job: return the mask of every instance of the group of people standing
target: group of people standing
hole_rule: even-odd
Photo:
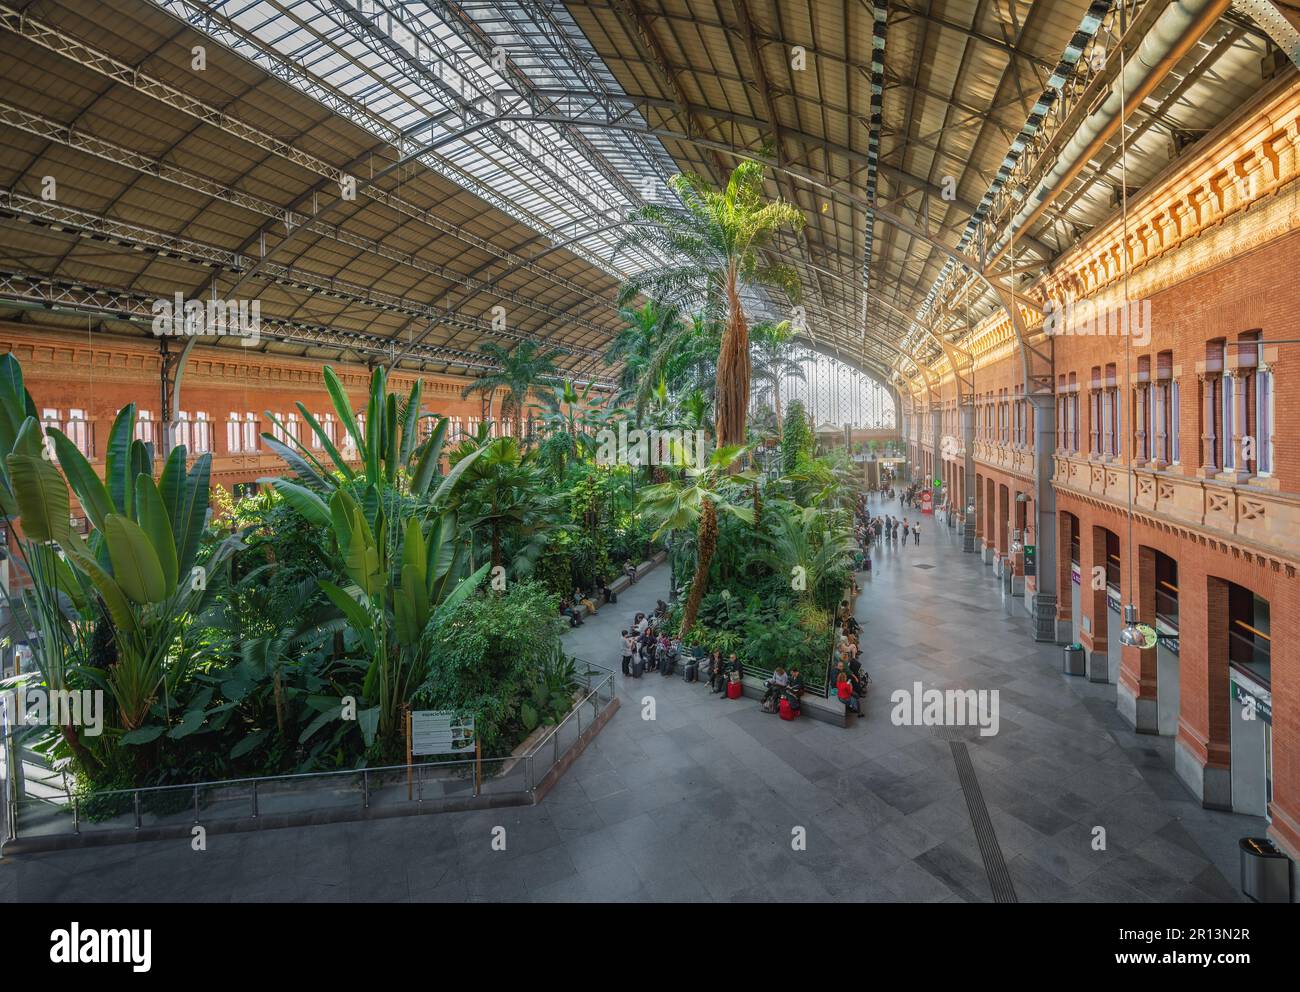
[[[649,617],[643,612],[636,613],[632,626],[621,631],[622,671],[623,676],[639,677],[645,672],[659,671],[665,676],[671,675],[680,656],[682,644],[679,637],[669,637],[666,624],[668,605],[662,600],[658,600],[655,612]]]
[[[910,535],[914,545],[919,545],[920,537],[919,519],[914,522],[905,517],[900,520],[890,514],[875,518],[871,525],[875,538],[890,541],[898,545],[901,531],[901,544],[905,546]]]

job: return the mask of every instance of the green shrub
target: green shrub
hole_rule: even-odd
[[[489,593],[473,597],[427,630],[425,641],[431,654],[429,674],[412,696],[415,708],[449,710],[473,717],[486,755],[496,756],[508,753],[525,731],[521,715],[521,705],[532,697],[533,689],[560,647],[560,635],[565,626],[558,612],[558,599],[537,582],[513,583],[505,594]]]

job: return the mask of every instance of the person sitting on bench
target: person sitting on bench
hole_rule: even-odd
[[[766,689],[760,704],[765,709],[771,701],[774,712],[776,704],[789,684],[789,678],[783,666],[777,666],[774,671],[773,676],[765,682]]]
[[[560,603],[560,611],[561,615],[568,617],[571,628],[578,627],[584,624],[580,611],[573,608],[567,600],[562,599]]]
[[[668,677],[672,675],[680,654],[681,644],[680,640],[676,638],[671,639],[665,634],[660,637],[659,648],[659,657],[662,663],[661,668],[664,675]]]
[[[584,593],[579,587],[575,587],[573,596],[575,603],[587,608],[594,616],[597,612],[597,608],[595,602]]]
[[[727,695],[727,687],[729,683],[736,682],[741,682],[743,678],[743,664],[738,660],[737,656],[734,652],[729,655],[728,660],[724,666],[723,675],[723,687],[722,698],[729,698]]]
[[[711,693],[725,692],[725,667],[720,650],[715,650],[709,655],[708,668],[709,685]]]
[[[792,666],[789,670],[788,676],[787,695],[793,695],[796,699],[801,696],[804,690],[804,683],[798,666]]]
[[[629,579],[629,584],[634,584],[638,581],[637,571],[637,567],[633,560],[629,558],[624,565],[624,572]]]
[[[837,675],[836,686],[837,698],[845,705],[846,711],[855,713],[861,718],[862,712],[860,705],[847,675],[841,670]]]

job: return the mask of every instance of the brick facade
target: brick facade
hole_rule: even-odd
[[[1271,652],[1272,793],[1270,834],[1294,857],[1300,856],[1300,436],[1300,291],[1300,93],[1272,91],[1158,178],[1131,205],[1127,227],[1115,217],[1062,257],[1029,291],[1040,299],[1086,301],[1113,310],[1130,301],[1149,301],[1150,313],[1131,335],[1060,334],[1037,338],[1052,347],[1057,429],[1051,472],[1057,511],[1055,530],[1058,621],[1075,628],[1089,658],[1088,676],[1115,683],[1118,708],[1140,732],[1157,732],[1158,651],[1118,646],[1114,593],[1091,583],[1093,567],[1118,577],[1118,600],[1136,605],[1140,622],[1156,623],[1157,553],[1176,562],[1178,700],[1175,771],[1208,807],[1232,808],[1232,720],[1242,717],[1229,692],[1230,639],[1250,627],[1240,605],[1252,595],[1267,603]],[[1017,341],[1004,314],[987,320],[963,345],[974,355],[974,436],[967,441],[956,427],[957,379],[942,366],[938,382],[915,381],[902,403],[914,479],[934,477],[932,411],[961,446],[974,444],[977,547],[989,562],[1020,574],[1021,562],[1008,559],[1009,532],[1023,525],[1026,543],[1034,543],[1035,439]],[[957,511],[964,510],[962,459],[957,456],[942,469]],[[1077,528],[1080,574],[1079,617],[1073,611],[1070,541]],[[1077,433],[1068,430],[1070,404],[1077,404]],[[1128,254],[1127,297],[1121,261]],[[1026,579],[1026,603],[1035,584]]]

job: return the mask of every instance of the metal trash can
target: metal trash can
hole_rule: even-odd
[[[1263,903],[1289,903],[1291,899],[1291,861],[1274,843],[1266,838],[1248,837],[1239,840],[1240,871],[1242,892],[1253,901]]]
[[[1077,642],[1065,646],[1063,650],[1063,670],[1065,674],[1073,676],[1084,676],[1086,672],[1086,660],[1083,646]]]

